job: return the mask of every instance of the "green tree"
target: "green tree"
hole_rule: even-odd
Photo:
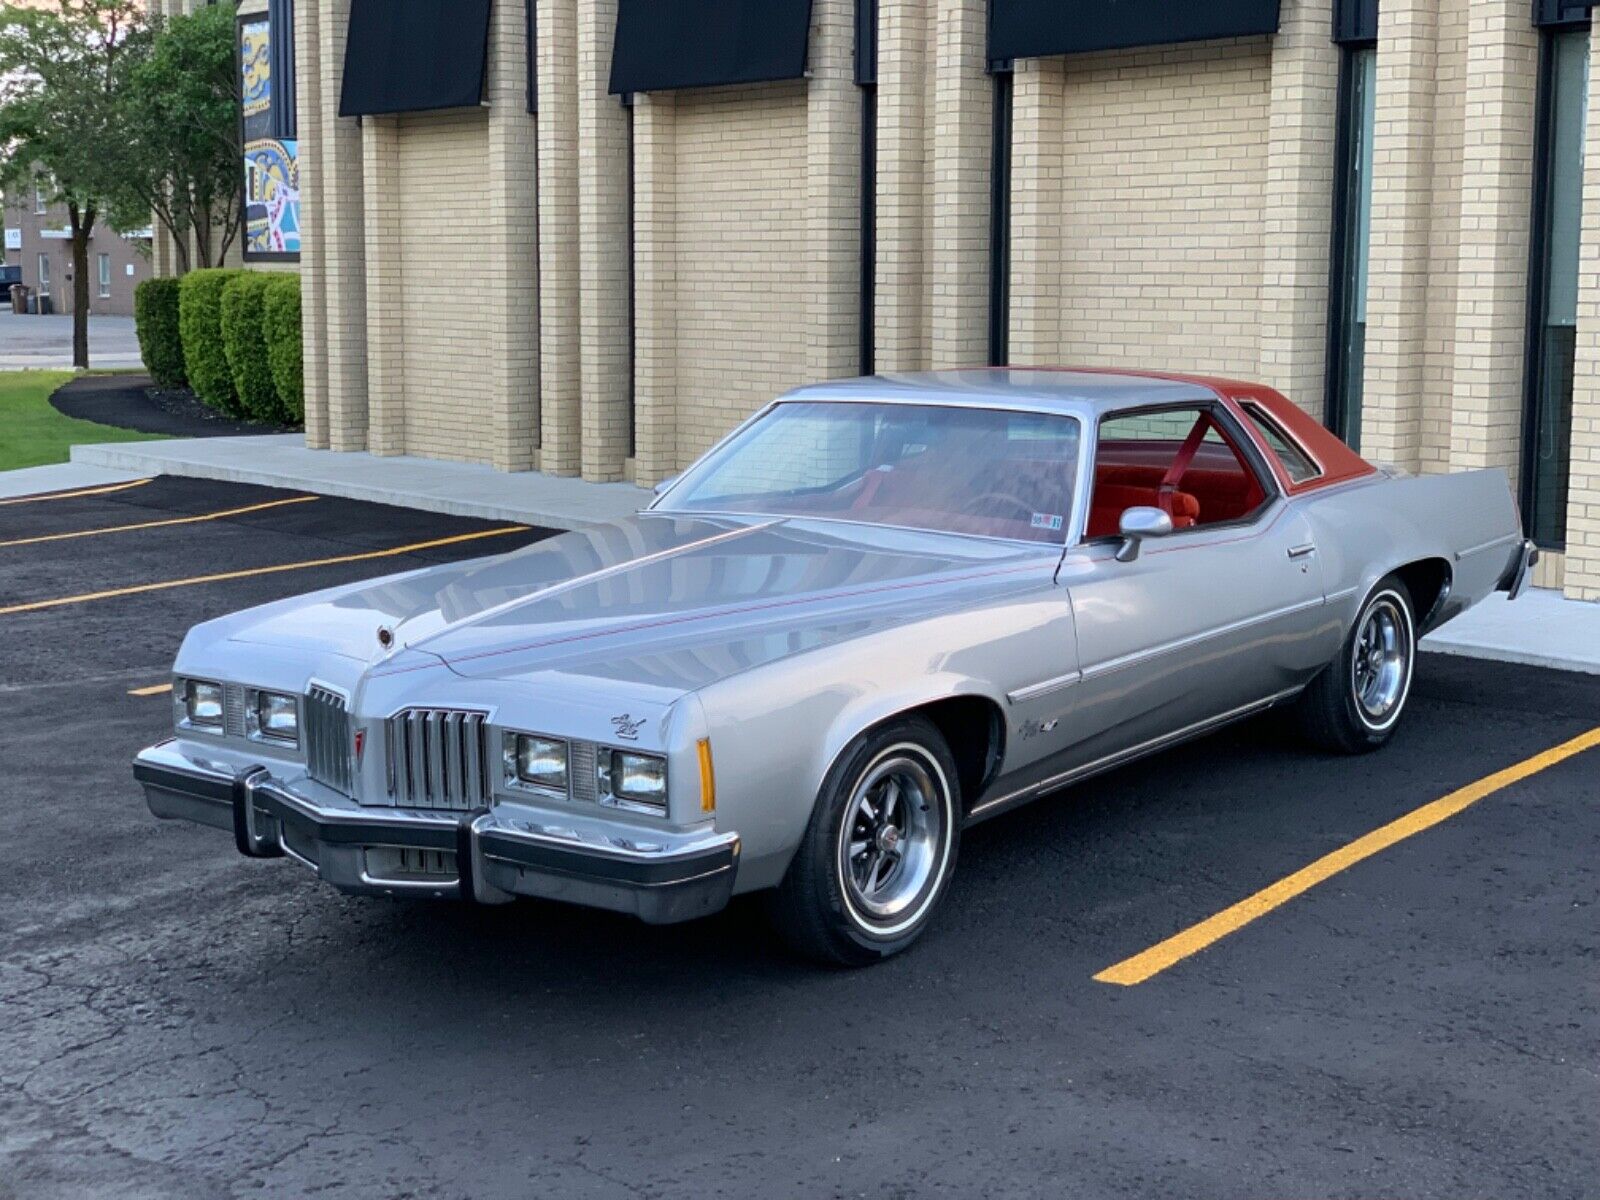
[[[150,52],[130,67],[122,108],[125,149],[118,185],[109,196],[111,222],[125,231],[150,225],[151,216],[171,233],[180,272],[220,265],[230,246],[240,236],[243,216],[241,178],[243,157],[239,121],[239,87],[235,56],[235,8],[221,3],[156,23]]]
[[[31,9],[10,5],[0,6],[0,184],[13,191],[41,185],[50,201],[66,205],[70,223],[74,319],[73,363],[81,369],[89,365],[87,320],[90,306],[88,244],[109,197],[116,191],[127,160],[127,140],[123,127],[122,102],[131,68],[149,51],[149,34],[140,0],[56,0],[53,7]]]

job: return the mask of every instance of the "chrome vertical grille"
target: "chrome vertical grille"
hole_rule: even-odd
[[[305,697],[305,737],[308,771],[311,778],[346,795],[352,795],[353,772],[350,722],[345,700],[335,693],[313,685]]]
[[[572,799],[584,802],[594,802],[597,798],[597,786],[596,771],[597,749],[595,743],[586,741],[572,741],[569,750],[569,783]]]
[[[227,735],[234,737],[246,737],[246,689],[240,684],[226,684],[224,688],[224,728]]]
[[[397,806],[464,811],[488,805],[492,792],[490,777],[492,764],[487,740],[486,715],[477,711],[430,709],[407,709],[388,720],[386,754],[389,792]]]

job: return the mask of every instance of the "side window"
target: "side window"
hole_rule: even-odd
[[[1241,521],[1268,499],[1260,480],[1224,435],[1206,407],[1198,407],[1121,413],[1101,421],[1087,536],[1092,538],[1116,535],[1123,512],[1132,507],[1157,507],[1169,513],[1177,530]]]
[[[1261,411],[1253,405],[1244,405],[1243,410],[1274,455],[1279,459],[1292,483],[1297,484],[1305,483],[1320,476],[1322,472],[1315,462],[1273,422]]]

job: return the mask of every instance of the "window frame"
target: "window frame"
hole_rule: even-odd
[[[49,256],[46,252],[40,251],[37,256],[37,268],[38,294],[43,297],[51,297],[51,269]]]
[[[1327,475],[1327,468],[1320,458],[1299,439],[1291,434],[1267,409],[1256,401],[1247,400],[1240,402],[1240,409],[1246,418],[1256,423],[1265,430],[1269,430],[1301,455],[1313,469],[1313,474],[1304,480],[1295,480],[1283,458],[1263,436],[1256,440],[1265,442],[1264,451],[1272,455],[1284,468],[1284,475],[1295,488],[1308,486]]]
[[[42,180],[36,180],[34,186],[35,209],[34,207],[34,215],[43,215],[47,213],[49,206],[45,188]]]
[[[1585,27],[1568,24],[1541,28],[1535,107],[1535,130],[1533,150],[1533,189],[1531,198],[1521,423],[1522,444],[1519,449],[1518,500],[1525,536],[1534,537],[1537,496],[1534,466],[1539,438],[1541,398],[1545,385],[1544,359],[1547,348],[1545,334],[1548,319],[1551,240],[1553,150],[1557,131],[1555,119],[1557,81],[1555,68],[1561,37],[1581,31],[1591,38],[1595,35]],[[1540,548],[1562,554],[1566,548],[1565,528],[1558,538],[1539,540]],[[1587,84],[1592,90],[1597,81],[1591,77]],[[1569,494],[1571,476],[1569,460],[1568,479]]]
[[[1251,435],[1238,422],[1226,404],[1219,400],[1198,400],[1113,410],[1101,414],[1096,423],[1082,507],[1082,518],[1077,545],[1090,546],[1119,543],[1121,535],[1111,534],[1090,539],[1087,535],[1088,522],[1093,505],[1103,428],[1108,421],[1173,412],[1207,413],[1220,436],[1233,452],[1245,470],[1253,474],[1264,495],[1263,501],[1242,517],[1174,530],[1167,538],[1178,538],[1224,530],[1249,528],[1260,524],[1284,495],[1280,481]]]
[[[99,253],[97,259],[97,272],[98,298],[107,299],[111,298],[111,287],[113,275],[111,256],[109,253]]]
[[[1324,389],[1324,425],[1359,453],[1361,405],[1352,410],[1345,400],[1351,372],[1345,349],[1349,339],[1352,262],[1358,239],[1359,207],[1352,184],[1365,125],[1359,130],[1355,103],[1364,54],[1378,54],[1376,41],[1353,41],[1341,45],[1336,121],[1332,226],[1329,266],[1329,298]],[[1376,111],[1376,84],[1368,101]],[[1366,252],[1370,269],[1371,243],[1370,232]],[[1370,176],[1364,182],[1370,196],[1373,182]]]

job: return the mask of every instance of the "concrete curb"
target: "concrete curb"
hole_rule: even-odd
[[[79,445],[70,451],[73,463],[146,475],[171,475],[303,490],[344,498],[488,520],[512,521],[558,530],[569,530],[626,518],[650,502],[651,492],[623,483],[600,484],[533,473],[506,473],[479,465],[406,457],[379,457],[366,453],[336,453],[306,450],[302,434],[172,440],[146,443]]]

